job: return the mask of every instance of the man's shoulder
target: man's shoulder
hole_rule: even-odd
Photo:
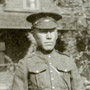
[[[27,63],[25,64],[30,63],[37,61],[36,60],[38,59],[36,54],[34,53],[30,54],[32,55],[28,55],[28,56],[21,59],[20,62]]]
[[[56,50],[57,55],[60,57],[66,58],[70,58],[70,56],[69,55],[62,52]]]
[[[33,53],[29,53],[31,54],[25,56],[23,59],[24,60],[28,60],[32,59],[35,55],[34,51]]]
[[[59,61],[66,62],[72,65],[75,64],[75,59],[71,56],[70,56],[67,54],[57,51],[56,50],[57,56]]]
[[[65,70],[69,71],[73,70],[74,66],[75,68],[75,63],[73,58],[70,56],[66,54],[62,53],[58,51],[56,52],[58,56],[56,57],[58,57],[57,60],[58,64],[57,62],[58,68],[59,69],[63,71]]]

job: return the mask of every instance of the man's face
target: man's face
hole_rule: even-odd
[[[46,51],[49,51],[53,50],[56,43],[57,35],[57,30],[56,29],[42,30],[36,29],[35,32],[35,38],[39,47]]]

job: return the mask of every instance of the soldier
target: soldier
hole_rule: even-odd
[[[83,82],[78,72],[77,68],[73,59],[66,55],[60,53],[54,49],[56,42],[56,41],[58,37],[57,26],[57,21],[62,19],[62,16],[58,14],[54,13],[44,12],[40,12],[31,15],[27,17],[27,22],[28,20],[31,24],[32,22],[32,28],[31,32],[37,43],[37,47],[36,52],[29,56],[19,61],[18,66],[16,69],[13,83],[12,90],[85,90],[83,86]]]

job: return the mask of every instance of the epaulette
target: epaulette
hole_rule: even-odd
[[[29,53],[31,54],[25,56],[24,58],[31,58],[35,55],[34,51],[33,53]]]
[[[56,51],[56,52],[62,55],[64,55],[70,57],[69,55],[61,52],[57,50]]]

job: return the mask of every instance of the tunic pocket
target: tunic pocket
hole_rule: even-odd
[[[47,65],[45,63],[37,61],[38,62],[33,62],[29,64],[28,69],[29,74],[28,72],[29,75],[28,76],[30,82],[37,86],[41,88],[41,86],[42,88],[44,84],[45,86],[46,75],[48,66],[47,68]]]
[[[46,71],[46,69],[42,70],[39,70],[37,69],[28,73],[33,74],[37,74],[42,73]]]
[[[61,86],[61,88],[67,90],[71,90],[71,70],[62,70],[58,68],[57,67],[58,72],[62,74],[60,75],[63,81],[64,85]]]
[[[47,65],[43,63],[39,62],[35,62],[31,63],[28,67],[28,71],[32,74],[38,74],[43,72],[46,71],[47,67]]]
[[[34,69],[28,72],[28,79],[29,81],[28,82],[29,86],[28,84],[29,88],[33,89],[32,88],[34,89],[32,90],[41,90],[42,86],[40,85],[42,84],[41,81],[43,78],[40,76],[43,75],[44,72],[46,72],[46,69],[40,69],[36,68],[38,69]]]

